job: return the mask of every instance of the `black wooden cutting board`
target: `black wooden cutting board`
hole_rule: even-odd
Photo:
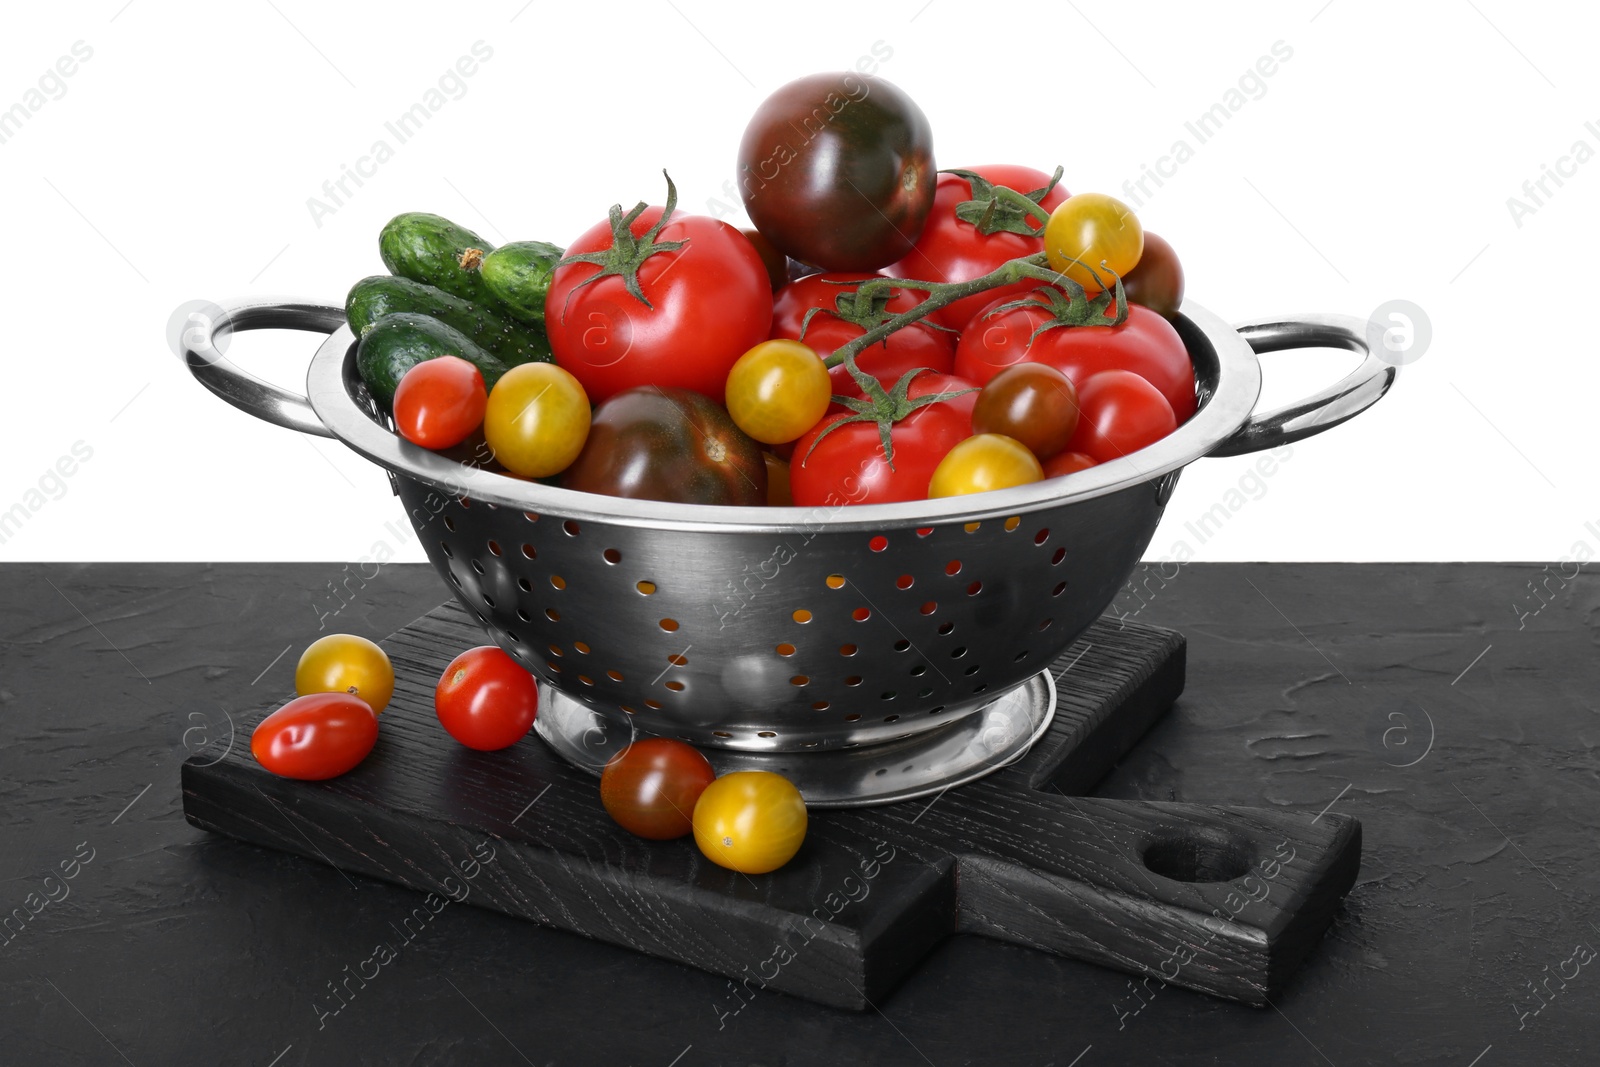
[[[943,937],[959,932],[976,933],[1117,968],[1156,984],[1166,982],[1257,1005],[1274,995],[1322,933],[1359,869],[1360,823],[1345,815],[1105,800],[1083,796],[1173,702],[1183,688],[1185,644],[1179,633],[1130,621],[1100,620],[1054,664],[1059,703],[1051,727],[1022,760],[986,778],[937,796],[882,807],[812,812],[806,843],[792,863],[769,875],[743,876],[703,860],[691,839],[655,843],[631,837],[605,815],[594,777],[567,765],[532,734],[508,751],[481,754],[457,745],[439,726],[432,710],[432,687],[452,655],[485,639],[477,624],[451,601],[384,641],[398,679],[374,752],[353,772],[322,784],[278,779],[254,763],[244,739],[275,704],[239,714],[239,740],[221,760],[195,756],[183,766],[184,812],[197,827],[435,894],[418,907],[449,897],[729,976],[724,1013],[731,1015],[763,988],[861,1010],[885,996]]]

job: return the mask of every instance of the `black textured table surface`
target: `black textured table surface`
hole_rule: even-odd
[[[222,749],[228,728],[222,709],[268,700],[290,689],[295,656],[322,631],[387,635],[445,599],[445,587],[427,566],[9,564],[0,569],[0,1064],[626,1064],[689,1067],[704,1064],[1261,1064],[1589,1064],[1600,1054],[1600,657],[1600,591],[1590,575],[1531,565],[1200,565],[1138,574],[1113,607],[1188,635],[1188,689],[1173,710],[1095,792],[1099,796],[1238,804],[1353,814],[1364,821],[1363,869],[1330,932],[1272,1008],[1252,1009],[978,937],[952,937],[874,1011],[856,1014],[765,993],[727,1015],[727,980],[475,908],[444,905],[410,938],[394,932],[423,896],[196,830],[182,819],[178,774],[187,755]],[[327,985],[371,959],[379,942],[398,948],[338,1014],[327,1014]]]

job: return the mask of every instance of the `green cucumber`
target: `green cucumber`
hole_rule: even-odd
[[[508,367],[528,362],[550,362],[552,358],[549,342],[541,328],[510,319],[492,310],[414,280],[388,275],[375,275],[361,280],[352,287],[346,301],[347,318],[353,331],[360,337],[379,317],[398,312],[412,312],[431,316],[463,334]]]
[[[382,261],[392,274],[435,287],[460,298],[489,305],[494,303],[476,267],[482,256],[495,248],[475,233],[438,215],[422,212],[408,212],[392,218],[379,233],[379,250]]]
[[[528,321],[543,322],[545,301],[554,271],[563,254],[562,248],[542,241],[520,241],[502,246],[489,252],[484,256],[478,269],[483,283],[491,294],[515,316]]]
[[[386,410],[391,408],[395,391],[406,372],[419,363],[446,355],[454,355],[471,362],[483,375],[486,388],[491,389],[508,368],[500,360],[448,325],[428,315],[414,312],[398,312],[382,316],[361,334],[357,352],[357,370],[376,401]]]

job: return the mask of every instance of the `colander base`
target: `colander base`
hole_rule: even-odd
[[[891,741],[817,752],[764,752],[710,748],[701,748],[718,775],[739,770],[769,770],[794,781],[810,808],[837,808],[881,805],[935,794],[982,777],[1020,758],[1047,729],[1056,709],[1056,692],[1051,673],[1046,669],[943,728]],[[627,718],[603,715],[588,704],[541,683],[536,733],[557,753],[573,765],[597,776],[608,759],[643,734]]]

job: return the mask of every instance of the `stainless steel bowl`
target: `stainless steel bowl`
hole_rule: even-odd
[[[1342,423],[1382,397],[1398,370],[1369,351],[1363,322],[1347,317],[1308,315],[1231,327],[1190,303],[1175,322],[1196,366],[1198,412],[1170,436],[1136,453],[1063,479],[973,496],[904,503],[816,508],[699,507],[583,494],[476,469],[408,443],[393,432],[354,372],[354,339],[338,307],[258,300],[233,304],[187,332],[186,362],[198,380],[227,401],[269,422],[336,439],[386,469],[429,557],[458,599],[496,642],[549,686],[587,709],[571,728],[680,737],[706,748],[770,754],[850,748],[936,735],[1014,691],[1049,665],[1112,601],[1147,546],[1184,466],[1204,456],[1247,453],[1298,440]],[[233,365],[216,348],[221,335],[261,327],[330,332],[310,365],[306,398],[264,382]],[[1365,353],[1364,363],[1340,381],[1297,404],[1255,416],[1261,378],[1256,352],[1330,346]]]

